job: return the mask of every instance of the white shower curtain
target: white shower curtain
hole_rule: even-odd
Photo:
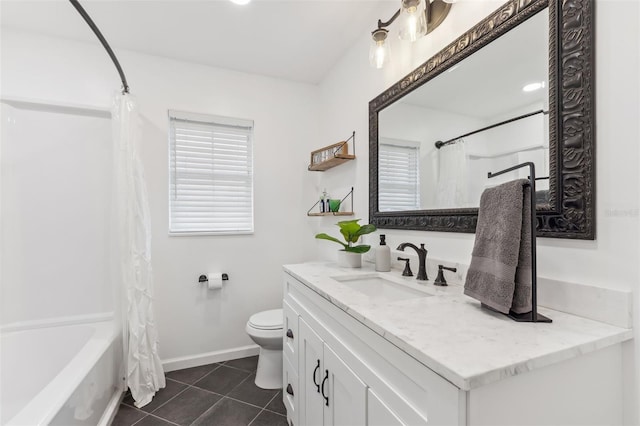
[[[139,145],[140,125],[136,100],[129,94],[115,95],[113,110],[116,185],[116,218],[118,235],[119,265],[124,294],[122,310],[126,312],[124,335],[126,383],[138,408],[150,403],[158,389],[166,387],[164,373],[158,353],[158,338],[153,312],[153,290],[150,242],[151,236],[148,199],[143,170],[139,155]]]
[[[468,202],[467,162],[465,145],[463,139],[458,139],[454,142],[443,146],[439,149],[438,155],[438,179],[436,195],[437,208],[451,208],[466,207]]]

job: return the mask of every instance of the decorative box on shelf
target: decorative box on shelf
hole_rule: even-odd
[[[351,137],[345,141],[339,142],[311,152],[310,163],[308,167],[308,171],[324,171],[341,164],[347,161],[355,159],[355,130]],[[354,154],[348,154],[348,141],[353,140]]]

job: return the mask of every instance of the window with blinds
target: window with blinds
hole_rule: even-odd
[[[379,173],[378,177],[379,211],[393,211],[416,210],[420,209],[419,163],[418,151],[417,147],[380,143],[379,148]]]
[[[252,155],[253,121],[247,120],[169,111],[170,133],[170,210],[169,233],[173,235],[214,234],[241,234],[253,232],[253,159]]]

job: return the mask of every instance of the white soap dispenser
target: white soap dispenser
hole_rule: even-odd
[[[390,271],[391,267],[391,261],[390,248],[386,245],[385,236],[384,234],[380,234],[380,244],[375,250],[375,270],[381,272],[386,272]]]

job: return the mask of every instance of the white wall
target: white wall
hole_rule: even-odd
[[[596,136],[597,151],[596,172],[596,205],[597,239],[593,241],[564,240],[541,238],[538,244],[538,271],[540,276],[554,279],[617,289],[637,289],[639,280],[638,259],[640,254],[638,240],[638,191],[629,189],[637,187],[639,179],[638,167],[640,131],[638,127],[640,70],[637,55],[640,38],[639,11],[640,3],[633,1],[596,0]],[[392,66],[382,71],[370,68],[367,61],[368,37],[364,36],[332,70],[322,84],[324,111],[323,127],[329,135],[352,128],[366,136],[368,127],[368,102],[496,8],[499,3],[489,2],[460,1],[453,6],[447,20],[431,34],[417,43],[413,48],[404,47],[393,51]],[[391,247],[403,241],[425,243],[431,257],[455,263],[469,264],[474,236],[465,234],[383,230]],[[356,216],[368,218],[368,158],[366,146],[363,142],[356,163],[331,175],[327,174],[319,185],[330,187],[344,181],[353,182],[357,192]],[[634,384],[627,384],[627,418],[630,423],[639,422],[638,400],[630,390],[639,384],[637,378]],[[329,259],[334,258],[333,247],[319,242],[319,255]],[[638,356],[628,349],[626,367],[631,378],[635,367],[632,360]],[[636,307],[636,330],[640,329],[639,313]],[[331,229],[328,221],[318,228],[324,230]],[[337,110],[333,107],[343,99],[343,108]],[[399,44],[394,40],[393,50]],[[376,236],[368,240],[375,243]]]
[[[243,330],[248,317],[259,310],[281,306],[282,264],[305,261],[314,258],[315,244],[305,213],[315,200],[312,175],[306,170],[310,146],[328,144],[318,138],[319,89],[314,86],[218,69],[125,51],[117,51],[134,95],[138,97],[143,125],[142,154],[150,198],[152,229],[152,263],[155,280],[155,307],[160,339],[161,359],[186,357],[253,344]],[[206,237],[168,237],[168,202],[167,109],[180,110],[251,119],[255,121],[254,148],[255,187],[255,234],[246,236]],[[92,45],[12,31],[2,31],[2,96],[27,98],[65,103],[109,106],[112,93],[120,86],[116,71],[102,48]],[[198,275],[209,271],[227,272],[230,278],[222,291],[213,292],[202,289],[197,283]]]

